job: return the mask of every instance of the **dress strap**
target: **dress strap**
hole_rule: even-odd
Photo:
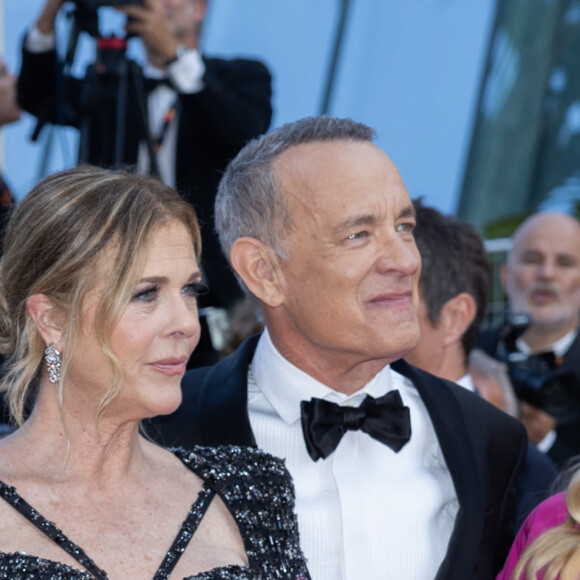
[[[170,575],[192,538],[216,493],[205,482],[202,489],[198,495],[180,529],[173,543],[156,573],[153,580],[166,580]]]
[[[38,512],[16,492],[15,488],[0,481],[0,496],[32,524],[65,551],[78,562],[91,574],[98,580],[108,580],[106,572],[98,567],[88,555],[84,551],[84,550],[71,541],[64,533],[51,522],[45,518]]]

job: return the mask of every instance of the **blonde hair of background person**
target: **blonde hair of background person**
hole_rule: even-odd
[[[204,471],[217,466],[227,478],[234,459],[243,466],[252,462],[253,480],[238,479],[241,486],[254,484],[265,497],[273,485],[278,496],[286,492],[283,511],[260,503],[264,519],[277,523],[274,514],[290,527],[283,546],[275,544],[265,555],[287,572],[284,579],[308,578],[297,542],[290,478],[272,483],[257,469],[261,461],[284,471],[280,461],[254,450],[228,448],[170,452],[139,434],[140,420],[175,411],[181,402],[181,378],[200,333],[195,289],[202,279],[199,267],[200,233],[193,209],[172,189],[152,178],[82,166],[43,179],[17,206],[7,229],[0,272],[0,349],[7,357],[5,385],[14,419],[20,428],[0,440],[0,571],[11,576],[24,566],[35,568],[40,560],[52,568],[39,577],[65,569],[66,578],[86,578],[85,569],[96,578],[184,578],[208,570],[254,566],[256,558],[244,541],[249,535],[232,506],[234,500]],[[38,519],[18,510],[26,502],[76,544],[73,548],[57,534],[38,534]],[[60,376],[52,376],[43,361],[45,346],[61,351]],[[295,560],[281,560],[286,544],[294,551]],[[255,533],[266,544],[260,522]],[[248,502],[248,511],[255,516],[256,507]],[[36,569],[26,577],[39,578]]]
[[[580,470],[577,470],[570,481],[566,494],[566,505],[568,512],[568,518],[564,523],[547,531],[533,541],[520,557],[511,577],[513,579],[535,580],[539,578],[546,580],[578,580],[580,571]]]

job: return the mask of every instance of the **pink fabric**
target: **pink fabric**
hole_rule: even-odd
[[[565,522],[568,514],[565,501],[566,493],[562,492],[551,497],[545,500],[534,509],[523,523],[513,543],[504,566],[502,570],[495,580],[511,580],[511,574],[515,567],[520,556],[531,543],[544,532]],[[540,575],[537,580],[542,580]]]

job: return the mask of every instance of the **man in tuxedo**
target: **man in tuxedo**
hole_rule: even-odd
[[[355,121],[322,116],[303,119],[283,126],[249,143],[227,167],[216,198],[216,225],[223,248],[239,278],[261,308],[266,328],[214,367],[190,371],[183,380],[184,402],[174,415],[157,419],[149,432],[165,444],[253,444],[284,458],[295,481],[301,542],[314,580],[409,578],[438,579],[492,578],[509,547],[510,492],[525,455],[525,435],[519,423],[469,392],[400,361],[420,340],[416,309],[420,259],[413,237],[414,209],[403,182],[390,158],[372,143],[373,130]]]
[[[506,366],[476,348],[487,305],[489,281],[489,264],[483,241],[471,225],[442,214],[434,208],[425,206],[420,200],[415,200],[416,219],[415,240],[421,255],[422,266],[419,284],[419,302],[418,315],[421,337],[419,344],[404,358],[410,364],[471,390],[513,416],[520,414]],[[537,504],[548,496],[558,471],[551,459],[537,450],[535,446],[528,442],[525,469],[516,481],[517,502],[516,507],[516,528]]]
[[[140,36],[146,52],[147,62],[143,70],[145,78],[147,119],[160,176],[165,183],[174,187],[195,207],[201,226],[204,255],[203,267],[209,286],[208,294],[201,298],[201,307],[228,308],[243,295],[221,251],[213,227],[213,208],[218,182],[224,168],[246,142],[267,130],[271,120],[271,75],[264,64],[256,60],[240,59],[227,60],[207,57],[200,46],[201,31],[207,8],[207,0],[144,0],[140,3],[119,7],[128,17],[126,27],[127,34]],[[81,161],[107,166],[114,164],[110,157],[117,140],[118,121],[115,117],[118,82],[104,74],[88,75],[82,80],[73,77],[65,70],[64,79],[55,49],[55,20],[64,0],[46,0],[35,24],[24,39],[22,64],[18,87],[18,97],[24,109],[43,120],[80,127],[89,151],[81,146]],[[129,82],[127,117],[123,136],[125,140],[123,164],[138,164],[141,171],[150,171],[151,161],[144,133],[140,130],[139,85]],[[210,316],[204,319],[202,341],[210,337],[204,322],[212,323],[214,313],[208,311]],[[86,22],[80,16],[77,9],[77,21]],[[104,71],[100,62],[95,71]]]
[[[511,316],[524,314],[529,317],[529,323],[519,328],[509,322],[501,328],[485,332],[479,344],[486,352],[508,363],[516,388],[521,396],[521,419],[526,427],[530,441],[546,452],[559,464],[580,453],[580,340],[578,333],[580,318],[580,223],[572,216],[548,212],[542,212],[533,215],[523,222],[513,235],[513,243],[501,273],[504,289],[508,298]],[[535,396],[548,390],[532,390],[525,386],[531,376],[537,377],[536,384],[555,373],[567,374],[566,391],[561,385],[551,393],[559,398],[552,414],[547,406],[550,398],[543,402]]]

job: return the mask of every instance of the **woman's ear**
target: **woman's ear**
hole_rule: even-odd
[[[253,295],[266,305],[274,308],[283,304],[283,294],[281,284],[280,260],[272,250],[257,239],[250,237],[243,237],[235,240],[230,251],[230,257],[233,268]]]
[[[27,309],[39,332],[42,338],[46,344],[55,344],[58,348],[59,343],[63,336],[62,319],[58,310],[50,298],[43,294],[34,294],[29,297],[26,303]]]

